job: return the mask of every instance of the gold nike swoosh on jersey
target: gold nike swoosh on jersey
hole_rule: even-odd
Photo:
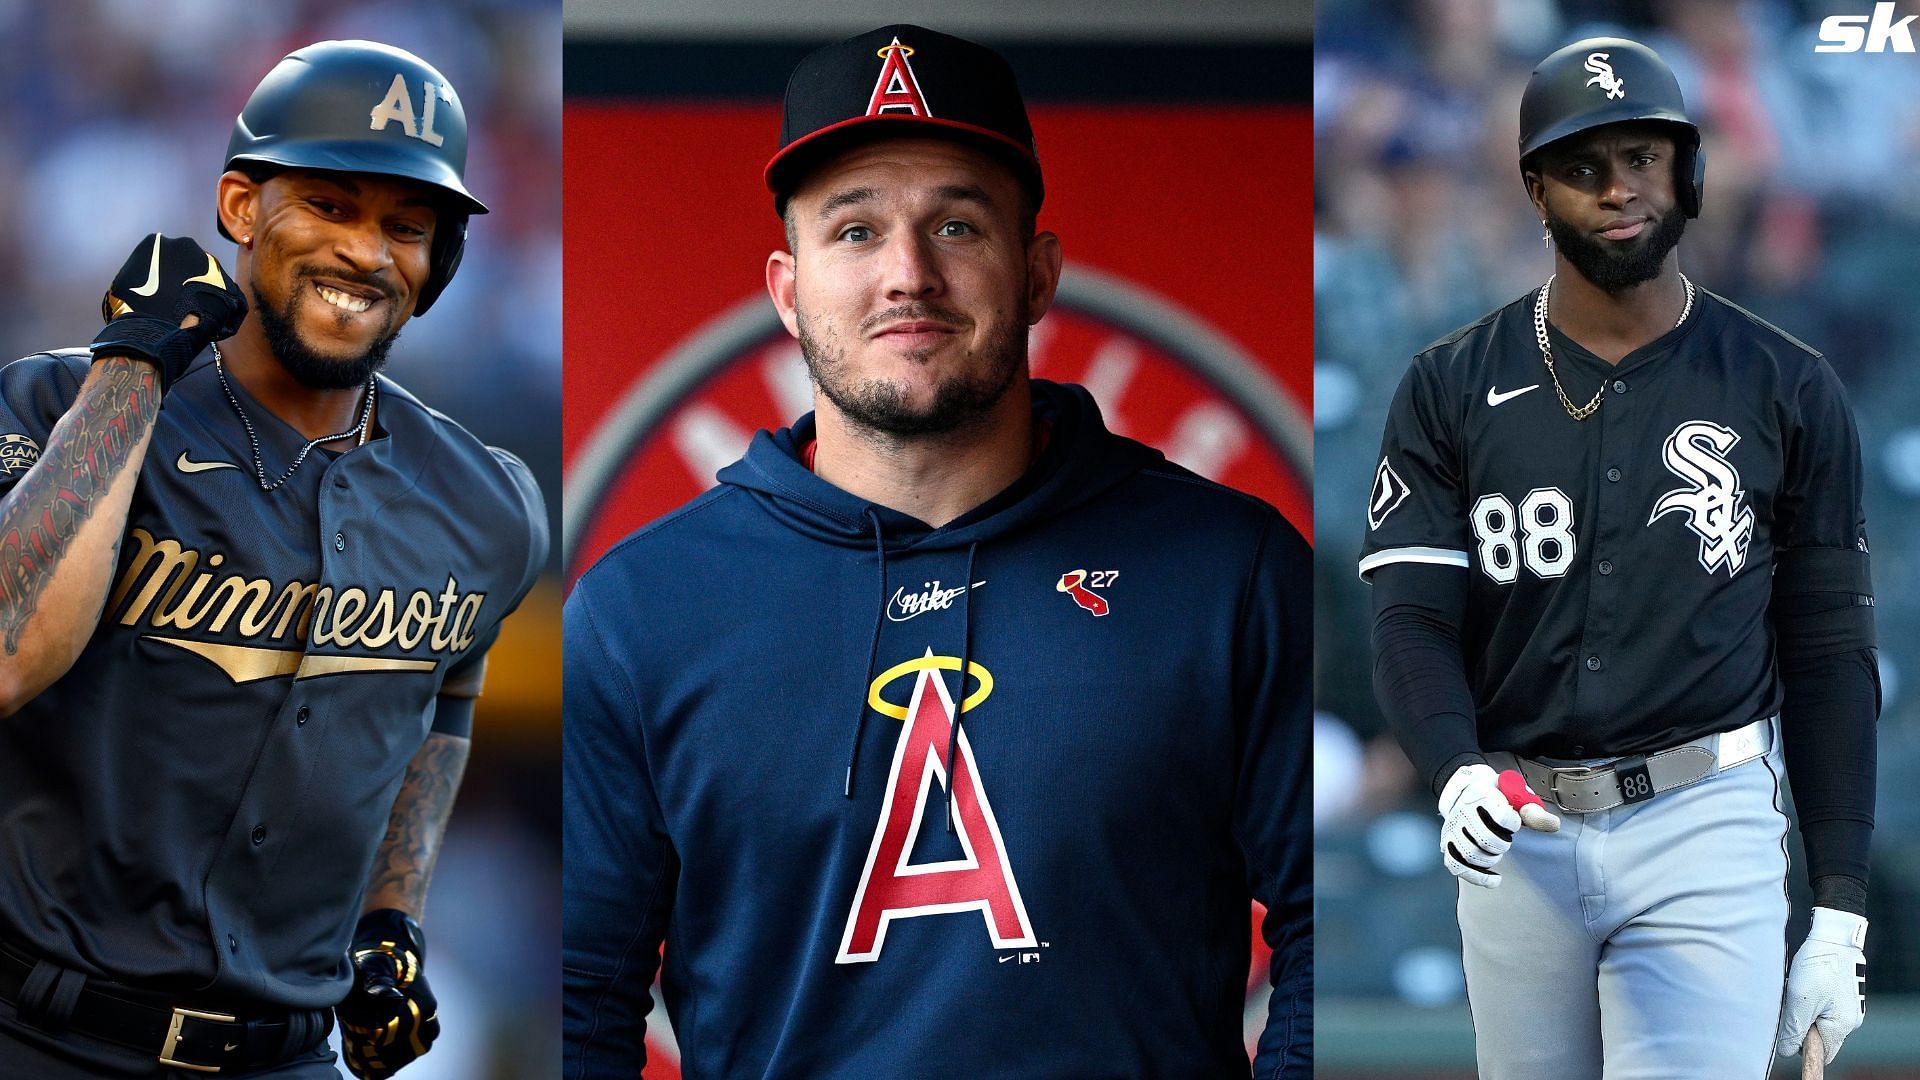
[[[134,287],[128,291],[144,297],[151,297],[156,293],[159,286],[160,250],[162,234],[154,233],[152,239],[153,250],[148,279],[142,286]]]
[[[189,459],[187,451],[182,451],[175,463],[177,469],[181,472],[187,474],[192,474],[221,469],[238,469],[239,465],[221,461],[214,461],[196,462]]]
[[[183,284],[202,282],[210,284],[216,288],[226,289],[226,281],[214,256],[207,254],[208,270],[206,274],[186,279]]]
[[[431,672],[439,665],[435,660],[414,660],[368,656],[308,655],[297,649],[274,649],[146,635],[146,639],[183,649],[213,663],[237,685],[266,679],[291,675],[297,680],[357,672]]]

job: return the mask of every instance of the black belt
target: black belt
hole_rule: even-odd
[[[94,979],[40,960],[8,944],[0,943],[0,999],[15,1006],[23,1022],[52,1029],[51,1034],[71,1031],[144,1053],[155,1054],[161,1065],[209,1074],[270,1068],[310,1052],[324,1041],[332,1027],[331,1010],[282,1010],[245,1016],[209,1009],[157,1004],[159,997],[130,987]],[[64,1011],[64,1021],[49,1025],[35,1023],[35,1017]]]

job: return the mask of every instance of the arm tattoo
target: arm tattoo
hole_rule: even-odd
[[[42,459],[0,506],[0,641],[8,655],[17,655],[22,631],[35,612],[40,597],[81,528],[128,465],[134,448],[157,414],[161,402],[157,374],[151,363],[113,356],[97,363],[100,376],[79,398],[53,431]]]
[[[423,911],[427,887],[469,753],[470,739],[433,731],[411,761],[390,816],[389,827],[375,859],[367,891],[367,908],[394,907],[418,917]]]

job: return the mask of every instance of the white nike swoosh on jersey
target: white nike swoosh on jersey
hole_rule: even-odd
[[[237,465],[231,463],[219,461],[196,462],[189,460],[188,451],[182,451],[175,464],[177,469],[182,473],[191,474],[220,469],[239,469]]]
[[[1487,403],[1490,407],[1497,406],[1506,401],[1538,388],[1540,384],[1532,384],[1521,388],[1502,393],[1497,391],[1495,387],[1490,386],[1487,395]]]
[[[159,283],[161,234],[157,233],[153,235],[153,251],[148,280],[141,286],[130,289],[134,294],[144,296],[153,296],[157,290]]]

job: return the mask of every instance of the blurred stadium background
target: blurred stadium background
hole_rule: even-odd
[[[67,0],[57,3],[0,2],[0,335],[0,362],[41,349],[85,344],[98,331],[100,294],[140,235],[155,231],[194,236],[231,267],[233,247],[216,236],[213,195],[232,121],[259,77],[291,49],[325,38],[371,38],[415,50],[453,80],[467,109],[472,132],[467,184],[494,212],[475,219],[459,275],[428,317],[408,324],[392,355],[389,374],[488,442],[509,448],[531,464],[547,499],[558,568],[560,488],[560,16],[558,0],[436,0],[431,4],[353,0]],[[511,620],[491,654],[487,691],[476,711],[473,754],[435,878],[425,921],[445,1033],[432,1053],[405,1072],[411,1080],[527,1080],[558,1076],[559,722],[557,573],[550,573]]]
[[[785,243],[760,172],[777,145],[781,95],[790,69],[808,50],[887,23],[914,22],[996,46],[1014,65],[1029,104],[1048,185],[1039,225],[1061,235],[1069,283],[1031,338],[1035,374],[1089,385],[1115,429],[1166,449],[1178,461],[1272,501],[1310,536],[1309,299],[1310,3],[1239,0],[1177,5],[1147,0],[1108,0],[1091,19],[1085,0],[950,5],[921,0],[853,0],[768,6],[755,0],[569,0],[566,6],[567,519],[569,580],[618,538],[711,486],[715,469],[739,456],[755,428],[784,426],[810,407],[806,374],[763,289],[765,255]],[[650,1080],[679,1075],[663,1009],[650,1022]],[[1265,955],[1256,951],[1247,1004],[1250,1025],[1264,1019]],[[715,603],[753,603],[751,573],[719,590]]]
[[[1453,911],[1454,885],[1434,854],[1439,820],[1389,735],[1371,696],[1368,597],[1354,570],[1365,522],[1363,509],[1386,406],[1414,351],[1534,287],[1551,271],[1517,173],[1518,99],[1533,63],[1561,44],[1599,33],[1623,33],[1649,42],[1675,67],[1707,150],[1705,216],[1691,223],[1681,254],[1690,276],[1822,350],[1846,383],[1862,429],[1884,683],[1878,817],[1871,885],[1867,1017],[1828,1075],[1849,1080],[1920,1076],[1920,796],[1911,780],[1920,764],[1920,702],[1906,678],[1920,679],[1920,594],[1914,583],[1920,521],[1920,386],[1907,366],[1920,348],[1920,185],[1920,66],[1911,55],[1815,54],[1819,22],[1826,14],[1869,14],[1873,3],[1770,0],[1392,0],[1320,0],[1315,55],[1315,401],[1319,714],[1316,724],[1318,1076],[1349,1078],[1471,1077],[1473,1056]],[[1795,881],[1794,942],[1805,931],[1806,883]]]

